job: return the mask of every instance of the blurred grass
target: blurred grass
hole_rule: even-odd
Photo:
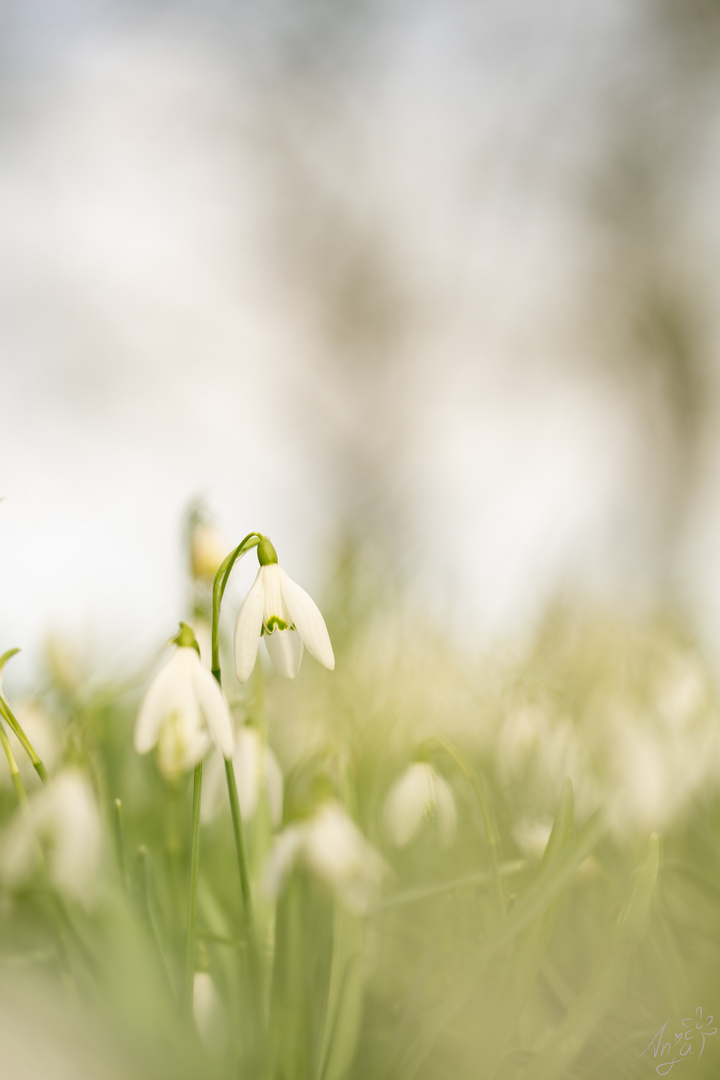
[[[286,819],[307,805],[320,788],[339,798],[392,868],[382,896],[363,919],[344,910],[309,876],[296,873],[277,908],[258,897],[264,957],[276,956],[273,978],[262,988],[249,986],[230,819],[226,814],[202,829],[198,928],[200,965],[210,971],[225,1008],[230,1043],[213,1055],[180,1016],[190,819],[190,779],[165,792],[151,759],[138,759],[130,744],[141,687],[47,679],[32,699],[55,733],[60,761],[78,763],[90,773],[106,825],[102,896],[94,906],[62,901],[61,938],[38,885],[0,893],[0,1022],[9,1078],[34,1077],[72,1061],[69,1075],[347,1077],[401,1080],[442,1077],[645,1077],[657,1065],[644,1050],[665,1021],[674,1031],[699,1005],[712,1014],[720,994],[718,708],[714,679],[688,633],[666,616],[630,623],[615,615],[557,604],[528,641],[483,656],[444,638],[439,629],[393,598],[329,622],[338,660],[333,676],[307,661],[295,683],[284,683],[267,673],[243,689],[226,679],[237,717],[262,724],[286,774]],[[456,843],[445,850],[430,823],[405,849],[393,850],[383,832],[382,811],[388,788],[422,744],[452,788],[459,812]],[[267,813],[259,813],[247,836],[257,883],[271,839]],[[272,1005],[269,1057],[248,1024],[256,994]],[[494,887],[493,859],[473,777],[485,792],[497,830],[501,896]],[[121,799],[128,892],[124,890],[112,834],[116,799]],[[703,1057],[691,1065],[696,1077],[717,1075],[717,1054],[710,1036]],[[15,813],[13,788],[4,779],[0,789],[2,822]]]

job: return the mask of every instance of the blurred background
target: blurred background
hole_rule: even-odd
[[[0,631],[5,645],[24,648],[10,678],[28,678],[48,632],[74,638],[100,662],[132,666],[173,629],[183,610],[182,520],[190,501],[202,497],[230,545],[252,528],[271,534],[289,573],[314,593],[350,563],[372,580],[400,582],[449,632],[492,639],[531,626],[550,598],[571,591],[632,611],[667,606],[682,613],[714,650],[720,642],[718,374],[720,247],[720,6],[711,0],[461,3],[277,0],[273,4],[29,0],[0,6],[0,348],[2,375],[0,506]]]
[[[53,775],[84,760],[106,825],[116,796],[127,806],[127,853],[149,852],[171,928],[182,925],[171,871],[163,879],[163,809],[157,772],[129,749],[139,696],[164,643],[210,586],[188,575],[187,514],[200,504],[230,546],[254,529],[272,536],[284,568],[322,604],[339,663],[333,678],[308,659],[295,684],[256,674],[248,689],[223,681],[239,724],[265,714],[287,791],[325,782],[394,868],[394,890],[431,888],[415,909],[379,907],[368,934],[367,993],[357,1075],[376,1075],[377,1054],[393,1043],[402,1000],[415,1001],[408,1037],[423,1033],[452,972],[475,964],[492,904],[451,884],[490,865],[490,844],[464,770],[434,737],[451,736],[486,779],[504,865],[522,867],[506,886],[510,906],[531,891],[566,775],[573,779],[578,824],[625,792],[606,837],[574,878],[540,974],[538,1002],[514,1004],[502,1036],[525,1053],[588,999],[585,1058],[575,1076],[594,1079],[613,1054],[630,1077],[650,1075],[650,1058],[636,1059],[662,1022],[719,1009],[720,725],[720,437],[720,0],[383,2],[379,0],[174,0],[0,0],[0,650],[21,646],[3,685]],[[392,853],[382,825],[386,793],[419,751],[432,755],[457,799],[458,844],[440,852],[431,832],[404,853]],[[489,1075],[501,998],[494,970],[467,1012],[449,1024],[420,1077]],[[11,981],[35,950],[42,920],[0,886],[0,952],[17,962],[0,984],[9,1050],[21,1060],[31,1011],[43,1006],[31,974],[25,998]],[[600,970],[652,830],[663,831],[662,868],[646,939],[598,989],[587,973]],[[130,940],[117,915],[86,924],[131,1023],[146,1024]],[[225,900],[231,839],[227,820],[203,835],[203,870]],[[63,1026],[42,1050],[58,1076],[68,1075]],[[253,558],[235,572],[225,630],[254,574]],[[428,986],[418,997],[413,982],[418,943],[428,950]],[[207,946],[211,972],[223,972],[214,945],[233,943],[232,903],[227,928]],[[14,813],[14,792],[0,769],[0,818]],[[72,1076],[99,1075],[89,1045],[87,1066],[73,1062]],[[695,1077],[718,1075],[710,1051]],[[200,910],[212,932],[211,890]]]

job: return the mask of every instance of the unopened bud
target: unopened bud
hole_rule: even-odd
[[[274,547],[271,542],[267,537],[263,537],[259,542],[257,546],[257,552],[258,560],[261,566],[265,566],[279,563],[277,555]]]

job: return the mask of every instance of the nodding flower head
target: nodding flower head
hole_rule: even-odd
[[[177,647],[151,684],[140,707],[135,728],[134,744],[136,752],[143,755],[157,745],[158,767],[168,780],[173,781],[192,768],[204,757],[213,741],[227,760],[232,756],[234,745],[232,722],[227,704],[220,688],[212,674],[201,664],[198,647],[190,627],[182,622],[179,634],[173,640]]]
[[[299,671],[304,645],[317,661],[331,671],[335,665],[334,655],[324,620],[312,598],[286,574],[278,564],[275,549],[267,538],[263,538],[258,545],[259,572],[238,613],[234,634],[234,653],[237,678],[242,683],[248,679],[255,664],[260,638],[263,637],[272,662],[279,674],[287,678],[294,678]]]
[[[265,868],[263,888],[266,895],[275,897],[280,893],[293,866],[299,863],[330,890],[349,910],[358,914],[364,914],[375,900],[384,879],[389,873],[389,867],[339,804],[332,800],[321,804],[309,818],[288,825],[277,838]]]
[[[457,814],[452,791],[449,785],[429,763],[419,761],[410,765],[395,781],[389,791],[384,808],[384,823],[391,840],[398,847],[404,846],[412,840],[424,822],[430,819],[435,820],[442,845],[447,847],[451,845],[455,837]]]

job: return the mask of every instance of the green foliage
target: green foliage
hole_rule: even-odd
[[[196,1024],[183,1010],[192,795],[190,777],[168,787],[150,761],[131,750],[139,687],[49,684],[34,699],[54,734],[56,750],[47,767],[51,779],[71,763],[90,778],[103,820],[103,853],[91,896],[73,897],[54,885],[47,865],[21,884],[5,882],[0,893],[0,1025],[9,1078],[47,1074],[59,1054],[73,1061],[73,1076],[200,1077],[258,1076],[270,1080],[395,1080],[647,1077],[658,1063],[645,1049],[665,1022],[674,1030],[701,1005],[707,1014],[718,1008],[720,939],[716,914],[720,888],[720,802],[716,796],[718,715],[712,680],[694,648],[667,620],[642,627],[556,610],[528,647],[502,659],[464,654],[426,630],[409,644],[402,625],[371,609],[335,636],[337,672],[305,666],[294,684],[271,680],[229,690],[237,720],[252,719],[267,736],[286,773],[286,825],[307,822],[318,799],[340,802],[390,867],[378,894],[363,912],[348,910],[308,862],[298,861],[276,903],[262,884],[273,837],[266,797],[245,830],[259,944],[259,966],[254,966],[245,927],[230,810],[201,826],[196,968],[213,981],[212,1022]],[[419,752],[451,786],[459,818],[455,843],[444,849],[430,821],[405,848],[392,849],[382,825],[387,789]],[[611,717],[612,732],[631,724],[638,788],[619,802],[617,765],[596,726]],[[668,808],[648,779],[649,761],[668,785],[677,774],[678,732],[706,750],[692,775],[667,792]],[[716,1075],[719,1050],[708,1035],[703,1056],[681,1066],[694,1077]],[[9,775],[0,787],[0,816],[6,837],[20,813]],[[40,793],[41,780],[21,762],[31,805]],[[18,761],[23,750],[10,733]]]

